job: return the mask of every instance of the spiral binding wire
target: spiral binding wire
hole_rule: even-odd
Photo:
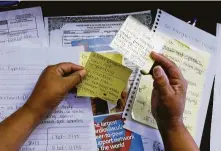
[[[132,87],[131,88],[129,96],[125,107],[124,111],[122,115],[122,118],[130,120],[132,119],[131,117],[131,113],[134,101],[135,100],[137,91],[139,86],[140,80],[142,74],[141,70],[138,70],[135,80]],[[158,9],[157,12],[156,18],[152,28],[152,32],[155,33],[158,27],[159,21],[160,23],[160,18],[162,14],[162,10]]]
[[[158,11],[158,12],[156,16],[155,23],[154,23],[152,31],[155,32],[156,32],[158,25],[160,21],[160,19],[162,12],[159,8]]]
[[[141,76],[142,75],[141,70],[138,70],[136,77],[130,91],[130,93],[128,97],[124,112],[123,111],[122,117],[125,119],[131,119],[131,112],[133,105],[136,95],[139,85]]]

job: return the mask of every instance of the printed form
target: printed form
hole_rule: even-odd
[[[43,19],[41,7],[35,7],[31,8],[21,9],[3,12],[0,12],[0,45],[6,44],[7,45],[18,45],[24,47],[41,46],[45,46],[46,44],[46,36],[45,32]]]
[[[140,20],[141,22],[150,27],[150,26],[152,22],[151,12],[149,11],[142,11],[140,12],[129,13],[123,14],[117,14],[99,15],[77,16],[67,16],[49,17],[45,17],[45,25],[49,42],[49,46],[52,47],[71,47],[72,45],[72,41],[78,41],[84,39],[92,39],[96,38],[100,39],[101,38],[108,39],[108,41],[112,40],[120,28],[123,22],[129,16],[127,15],[131,15]],[[105,46],[109,46],[108,42]]]
[[[89,99],[84,97],[78,97],[73,94],[69,94],[53,113],[47,116],[47,117],[34,131],[22,147],[21,150],[44,151],[55,151],[60,150],[79,151],[96,150],[96,141],[92,111]],[[46,52],[52,52],[60,55],[64,50],[56,51],[57,50],[50,51],[50,49],[38,49],[31,51],[23,48],[19,52],[17,48],[6,48],[5,52],[0,54],[0,102],[0,121],[4,120],[7,117],[14,112],[24,104],[30,95],[39,76],[44,68],[49,64],[59,63],[57,61],[72,61],[74,63],[78,63],[80,55],[80,52],[83,52],[83,47],[71,48],[76,50],[74,51],[70,51],[67,56],[60,59],[49,59],[51,54]]]

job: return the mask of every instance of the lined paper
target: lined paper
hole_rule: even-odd
[[[54,110],[52,114],[48,115],[34,131],[24,144],[21,149],[22,150],[48,151],[63,150],[75,150],[86,151],[91,149],[96,151],[96,140],[95,133],[93,125],[93,116],[90,102],[88,98],[84,98],[78,97],[74,94],[69,94],[58,107]],[[0,121],[4,120],[7,117],[21,107],[26,101],[30,95],[40,74],[45,67],[51,62],[62,61],[66,60],[64,56],[60,59],[52,60],[48,59],[49,53],[47,54],[48,50],[43,52],[42,48],[37,51],[30,51],[26,50],[22,51],[7,51],[10,53],[4,53],[0,55],[0,81],[1,85],[0,90]],[[65,54],[69,55],[77,54],[76,50],[75,52]],[[78,52],[78,56],[80,56],[81,49],[78,47],[79,52]],[[74,60],[71,62],[78,62],[78,60]],[[66,56],[68,61],[70,57]]]

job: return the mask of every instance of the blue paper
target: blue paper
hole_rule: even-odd
[[[109,45],[113,39],[113,37],[110,37],[106,38],[102,38],[86,39],[74,41],[72,41],[72,46],[78,46],[83,45],[85,47],[85,51],[93,52],[94,50],[94,52],[99,51],[112,50],[112,49]]]
[[[130,131],[123,128],[123,119],[121,118],[121,114],[113,114],[111,115],[107,115],[96,117],[94,117],[95,128],[97,141],[98,149],[107,151],[110,150],[130,151],[142,151],[144,150],[142,141],[141,136],[135,133]]]

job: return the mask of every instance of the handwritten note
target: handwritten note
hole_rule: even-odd
[[[93,124],[93,116],[92,112],[91,105],[89,98],[82,97],[78,97],[73,94],[67,96],[52,114],[48,115],[46,119],[39,124],[39,125],[33,132],[21,148],[20,150],[38,150],[44,151],[67,150],[74,151],[79,150],[83,151],[92,150],[96,150],[96,141],[95,132]],[[21,107],[26,101],[30,95],[35,85],[39,76],[45,67],[47,67],[49,59],[45,52],[52,51],[57,52],[55,47],[51,50],[46,48],[34,49],[37,51],[30,51],[30,48],[21,48],[24,49],[20,52],[17,52],[19,48],[5,48],[4,51],[9,53],[0,54],[0,122],[6,118],[11,114]],[[79,55],[78,49],[75,51],[68,51],[71,53],[63,53],[67,55],[65,60],[64,54],[61,59],[55,59],[63,62],[71,56]],[[74,63],[78,63],[78,58],[73,59],[72,57]],[[59,50],[63,52],[67,49]],[[61,58],[58,54],[57,58]]]
[[[168,40],[170,41],[166,42],[165,46],[163,47],[164,55],[176,63],[176,64],[180,69],[184,77],[188,82],[188,87],[187,92],[185,109],[183,117],[185,125],[193,137],[194,135],[195,137],[197,120],[198,115],[198,111],[200,106],[200,102],[204,85],[206,71],[208,67],[208,64],[210,59],[210,55],[208,52],[195,49],[196,48],[191,48],[185,44],[182,43],[176,40]]]
[[[123,57],[122,56],[122,55],[114,53],[98,53],[101,55],[114,61],[120,64],[122,64]],[[80,58],[80,63],[78,63],[82,66],[86,66],[85,65],[87,62],[90,56],[91,52],[82,52]]]
[[[157,125],[155,120],[152,115],[151,108],[151,96],[153,88],[153,80],[151,75],[142,75],[141,77],[139,86],[137,90],[136,97],[134,101],[134,103],[132,109],[131,115],[134,120],[146,125],[148,125],[154,128],[157,128]]]
[[[117,101],[120,97],[121,93],[125,87],[127,83],[129,77],[132,72],[132,70],[118,63],[99,54],[95,53],[92,52],[85,66],[85,70],[86,69],[88,74],[86,78],[82,81],[82,83],[78,85],[77,95],[80,96],[90,96],[94,97],[94,96],[98,97],[102,99],[111,101],[112,103],[116,103]]]
[[[160,51],[163,45],[164,40],[163,42],[160,37],[156,37],[156,36],[152,37],[152,35],[151,31],[147,27],[137,20],[131,16],[129,16],[126,20],[117,34],[111,43],[110,46],[118,51],[124,56],[144,70],[148,72],[150,72],[149,71],[153,64],[153,60],[149,56],[151,51]]]

